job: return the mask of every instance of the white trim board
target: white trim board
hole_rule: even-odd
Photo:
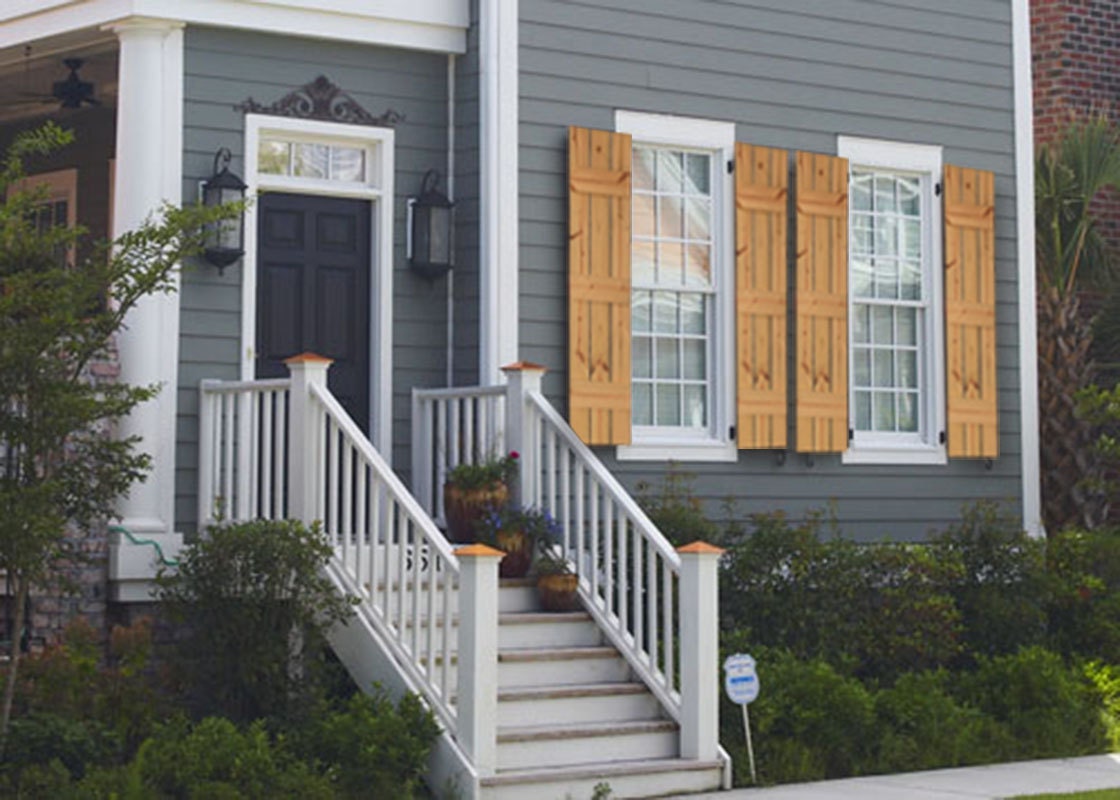
[[[466,51],[466,32],[469,25],[468,0],[317,0],[313,3],[295,0],[178,0],[172,3],[167,0],[81,0],[41,3],[25,0],[14,7],[0,7],[0,50],[36,40],[101,26],[135,16],[201,25],[245,29],[269,33],[460,54]]]
[[[1030,14],[1028,0],[1010,0],[1012,5],[1016,187],[1016,226],[1017,230],[1019,335],[1022,514],[1024,528],[1031,536],[1040,537],[1045,534],[1041,516],[1037,348],[1035,237],[1033,113]]]
[[[480,320],[479,382],[483,384],[504,383],[501,367],[519,359],[519,245],[518,0],[480,0],[480,205],[479,286]]]
[[[370,274],[371,308],[370,331],[370,440],[391,464],[392,445],[392,302],[394,163],[395,130],[388,128],[343,124],[255,114],[245,116],[245,177],[248,197],[254,198],[261,189],[311,195],[322,195],[371,200],[371,244]],[[258,172],[257,155],[262,133],[279,134],[309,140],[350,144],[367,148],[367,168],[371,185],[301,180]],[[254,372],[257,296],[257,205],[251,202],[245,214],[245,255],[242,260],[241,379],[251,380]]]

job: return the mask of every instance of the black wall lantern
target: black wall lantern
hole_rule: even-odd
[[[244,254],[244,212],[233,217],[215,221],[209,225],[205,235],[204,256],[207,261],[217,267],[220,273]],[[228,170],[232,155],[228,148],[222,147],[217,152],[214,159],[214,174],[202,185],[203,205],[210,209],[227,203],[244,201],[247,186],[240,177]]]
[[[434,169],[428,171],[423,178],[419,196],[410,201],[409,207],[411,216],[409,229],[410,241],[409,259],[411,267],[425,278],[434,279],[446,274],[453,267],[453,202],[437,188],[440,174]]]

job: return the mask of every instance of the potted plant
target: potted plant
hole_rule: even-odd
[[[514,505],[506,505],[485,514],[475,524],[476,540],[494,547],[506,553],[499,566],[499,575],[503,578],[519,578],[527,575],[531,566],[534,552],[538,547],[540,542],[555,539],[558,534],[558,527],[554,519],[546,512]]]
[[[487,513],[502,507],[508,499],[509,487],[516,475],[518,452],[512,451],[502,458],[490,458],[478,463],[466,463],[455,466],[448,472],[444,486],[444,506],[448,537],[453,542],[474,542],[474,525]]]
[[[538,594],[542,608],[547,611],[559,612],[577,610],[580,605],[578,595],[578,577],[573,571],[566,558],[548,543],[540,549],[535,568],[537,579]]]

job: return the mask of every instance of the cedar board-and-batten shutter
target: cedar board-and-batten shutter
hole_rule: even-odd
[[[735,156],[736,244],[737,412],[737,438],[739,449],[784,449],[787,444],[787,237],[788,153],[784,150],[737,143]]]
[[[569,129],[569,373],[569,416],[572,429],[589,445],[629,444],[631,440],[631,139],[627,134],[573,127]]]
[[[996,458],[998,454],[998,414],[996,376],[995,266],[994,247],[994,176],[991,172],[946,165],[944,172],[946,369],[948,430],[947,435],[948,456],[954,458]]]
[[[848,159],[818,154],[799,152],[797,158],[796,204],[797,216],[796,279],[796,450],[805,453],[845,451],[848,444],[848,291]]]

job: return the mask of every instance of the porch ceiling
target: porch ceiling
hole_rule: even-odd
[[[79,73],[82,80],[94,83],[94,96],[104,107],[115,108],[117,99],[117,47],[115,37],[99,32],[86,32],[85,36],[70,35],[41,40],[21,46],[0,50],[0,122],[10,122],[46,116],[62,116],[78,114],[84,109],[61,109],[59,101],[51,95],[54,83],[65,79],[70,72],[62,61],[69,58],[80,58],[84,62]]]

